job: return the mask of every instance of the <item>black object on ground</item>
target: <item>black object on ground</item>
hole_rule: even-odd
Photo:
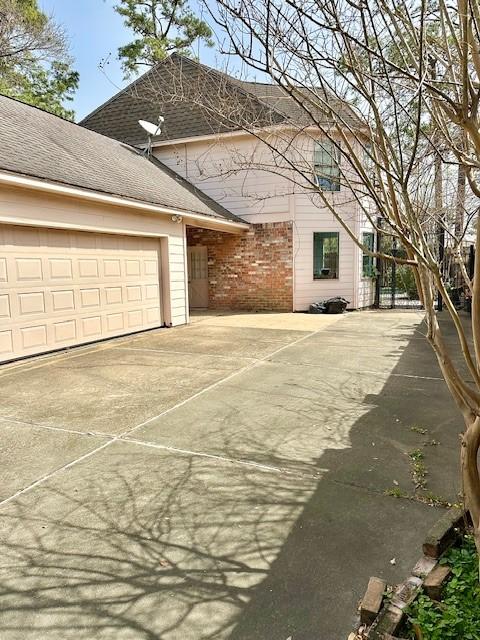
[[[340,296],[336,296],[319,302],[311,304],[309,308],[309,313],[316,314],[323,313],[332,314],[336,314],[343,313],[350,302]]]

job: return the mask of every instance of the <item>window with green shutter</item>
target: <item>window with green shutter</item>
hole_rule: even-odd
[[[339,270],[339,232],[314,232],[313,237],[313,275],[314,279],[337,279]]]

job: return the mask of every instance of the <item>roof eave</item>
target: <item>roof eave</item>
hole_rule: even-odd
[[[274,133],[281,130],[293,130],[302,133],[306,132],[311,133],[333,129],[334,125],[321,127],[317,125],[303,126],[288,122],[272,125],[265,127],[260,127],[252,130],[240,129],[228,132],[197,135],[193,136],[154,141],[151,148],[167,147],[167,146],[222,139],[234,138],[244,136],[255,135],[261,132]],[[350,127],[358,135],[369,137],[368,130],[366,127]],[[146,148],[146,144],[139,144],[135,146],[141,149]]]
[[[204,222],[206,226],[220,227],[235,233],[247,230],[250,225],[246,222],[242,223],[200,213],[187,211],[179,208],[173,208],[136,200],[112,194],[108,194],[69,185],[57,183],[39,178],[2,170],[0,170],[0,185],[10,186],[34,190],[67,197],[73,197],[97,203],[135,209],[141,211],[164,215],[179,216],[187,223],[191,220],[197,223]]]

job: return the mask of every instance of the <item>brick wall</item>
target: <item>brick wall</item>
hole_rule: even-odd
[[[209,309],[219,309],[293,311],[293,238],[291,222],[275,223],[253,224],[247,232],[241,235],[234,235],[210,230],[187,227],[187,242],[188,246],[203,245],[208,247]]]

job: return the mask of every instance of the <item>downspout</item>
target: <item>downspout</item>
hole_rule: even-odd
[[[296,247],[298,241],[297,236],[298,236],[296,222],[296,201],[295,192],[290,195],[290,208],[292,216],[291,218],[292,230],[292,299],[292,311],[295,312],[297,308],[296,293],[296,265],[297,245]]]
[[[353,298],[352,303],[353,309],[359,309],[359,297],[360,275],[361,248],[352,241],[353,245]],[[355,212],[354,216],[355,222],[355,234],[358,240],[360,240],[360,228],[361,230],[360,209],[358,203],[355,203]]]

